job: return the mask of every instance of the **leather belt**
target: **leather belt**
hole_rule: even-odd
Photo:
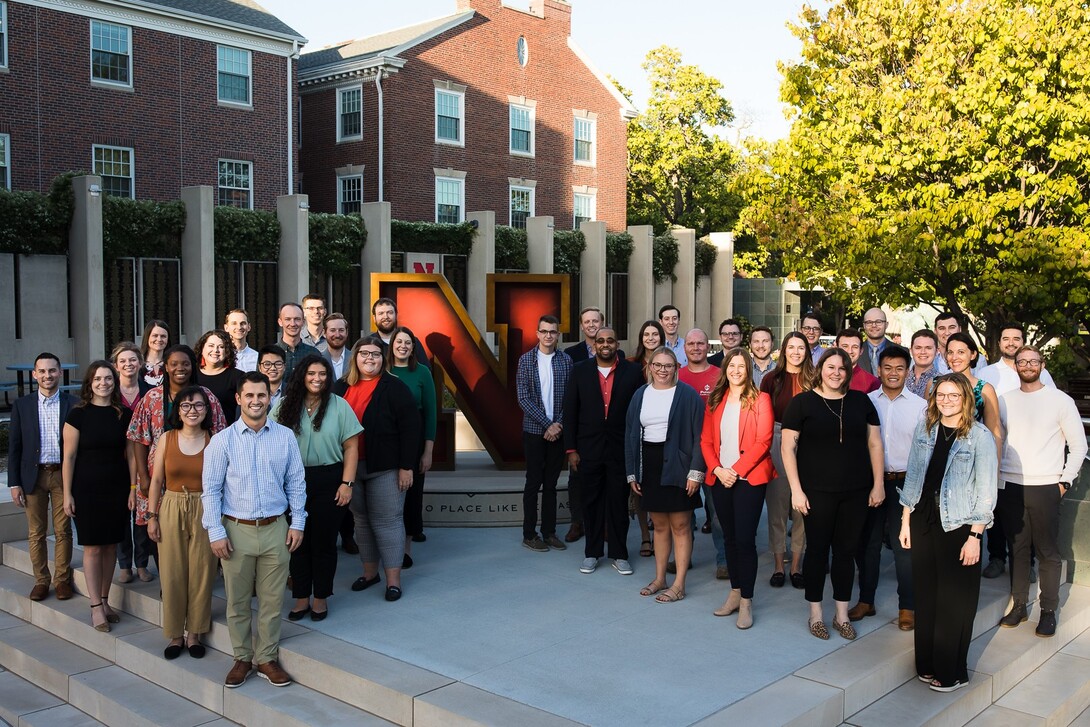
[[[284,516],[283,514],[255,520],[238,518],[225,514],[223,517],[238,524],[259,527],[266,526],[274,523]]]
[[[906,472],[885,472],[884,477],[886,481],[905,479]]]
[[[37,464],[38,469],[43,471],[50,472],[55,472],[60,471],[61,467],[60,463],[52,463],[48,464]]]

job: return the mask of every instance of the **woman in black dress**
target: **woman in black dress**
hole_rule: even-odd
[[[237,419],[237,407],[235,392],[244,373],[236,368],[236,351],[228,333],[219,329],[206,332],[198,340],[194,350],[198,359],[197,383],[211,391],[221,404],[227,427]]]
[[[70,412],[65,423],[63,436],[64,452],[62,473],[64,494],[64,509],[67,515],[74,517],[79,544],[84,548],[83,564],[91,607],[92,624],[97,631],[109,632],[111,623],[119,622],[119,616],[108,606],[108,597],[113,575],[117,544],[122,540],[131,509],[135,506],[136,466],[132,446],[125,436],[133,413],[121,404],[116,372],[109,362],[101,359],[90,364],[84,374],[79,403]]]

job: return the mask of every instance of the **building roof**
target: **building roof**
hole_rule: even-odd
[[[467,10],[372,36],[343,42],[301,55],[299,62],[300,71],[352,59],[364,60],[369,57],[382,55],[387,51],[393,51],[385,55],[396,55],[401,52],[467,21],[475,14],[473,10]]]
[[[165,10],[175,15],[201,20],[208,20],[221,24],[258,31],[262,34],[271,35],[307,42],[303,36],[252,0],[121,0],[127,4],[144,8]]]

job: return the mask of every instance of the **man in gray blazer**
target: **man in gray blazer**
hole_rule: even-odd
[[[867,310],[864,314],[863,321],[863,329],[866,339],[863,343],[860,355],[857,362],[858,366],[869,374],[877,377],[879,373],[879,355],[885,348],[893,343],[885,334],[888,326],[888,322],[885,312],[880,308],[875,307]]]
[[[31,600],[40,601],[49,595],[50,577],[46,539],[48,528],[47,512],[51,509],[55,540],[55,571],[51,580],[58,599],[65,600],[72,598],[71,572],[72,534],[70,520],[64,511],[61,466],[63,455],[62,431],[65,420],[70,410],[77,402],[75,398],[59,390],[61,379],[60,359],[54,354],[46,352],[36,356],[32,375],[38,386],[38,391],[20,398],[14,403],[11,417],[8,471],[10,492],[13,502],[27,512],[29,549],[36,582],[29,596]]]

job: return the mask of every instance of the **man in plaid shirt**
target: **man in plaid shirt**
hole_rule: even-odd
[[[563,551],[567,548],[556,535],[556,486],[565,457],[562,430],[563,401],[572,366],[571,357],[557,349],[559,338],[559,321],[555,316],[545,315],[540,318],[537,332],[538,344],[519,359],[516,381],[517,397],[523,412],[523,438],[526,463],[526,478],[523,498],[524,532],[523,546],[536,552],[547,552],[550,547]],[[537,532],[537,501],[538,491],[542,491],[541,536]]]

